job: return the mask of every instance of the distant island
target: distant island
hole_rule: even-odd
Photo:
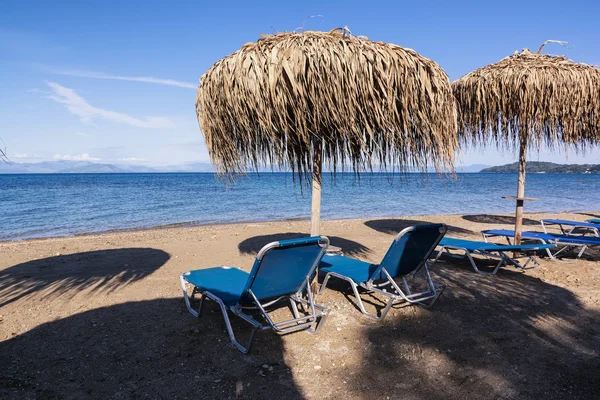
[[[547,162],[527,162],[527,173],[538,173],[561,174],[600,174],[600,164],[559,164]],[[518,163],[513,163],[500,166],[495,166],[482,169],[480,173],[518,173]]]

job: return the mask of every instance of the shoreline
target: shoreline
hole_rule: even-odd
[[[132,233],[157,232],[172,230],[200,228],[214,228],[230,226],[242,226],[250,224],[270,224],[303,222],[304,223],[310,223],[310,218],[299,217],[276,220],[251,220],[235,222],[205,223],[186,222],[176,223],[146,227],[138,227],[106,230],[102,231],[53,236],[36,237],[17,239],[0,239],[0,245],[5,244],[11,244],[27,242],[35,242],[47,240],[87,238]],[[506,214],[499,213],[481,214],[474,214],[458,213],[456,214],[422,215],[409,215],[356,218],[349,218],[321,219],[322,223],[327,223],[376,220],[388,220],[393,219],[402,220],[425,219],[435,219],[442,223],[445,216],[449,219],[459,217],[488,215],[499,216],[509,218],[514,217],[514,213]],[[567,211],[553,212],[544,211],[528,213],[524,213],[523,217],[542,215],[561,215],[565,214],[576,215],[581,215],[583,220],[593,218],[588,214],[600,214],[600,211],[581,211],[565,210]]]

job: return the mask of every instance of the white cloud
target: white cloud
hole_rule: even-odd
[[[83,132],[76,132],[75,135],[83,137],[90,137],[91,135],[87,133]]]
[[[36,93],[51,94],[51,92],[39,89],[40,88],[32,88],[27,90],[28,93]]]
[[[17,159],[39,159],[43,158],[43,156],[34,154],[22,153],[9,154],[10,158]]]
[[[87,123],[91,122],[96,118],[100,118],[137,127],[150,128],[165,128],[172,127],[173,123],[168,118],[158,117],[147,117],[143,119],[139,119],[126,114],[94,107],[72,89],[64,87],[57,83],[51,82],[46,82],[52,90],[54,94],[47,97],[50,99],[65,106],[69,112],[79,117],[82,122]]]
[[[50,69],[50,72],[56,74],[60,75],[99,79],[103,79],[151,83],[193,89],[197,89],[197,84],[170,79],[166,79],[146,76],[128,76],[114,75],[101,72],[74,70],[60,70]]]
[[[78,155],[72,155],[66,154],[62,155],[60,154],[56,154],[55,153],[54,158],[58,160],[79,161],[97,161],[101,160],[100,158],[92,157],[87,153],[83,153]]]
[[[127,157],[125,158],[120,158],[119,161],[130,162],[141,162],[148,161],[142,158],[131,157]]]

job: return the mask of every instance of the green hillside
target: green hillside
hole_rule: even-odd
[[[527,173],[545,173],[568,174],[600,174],[600,164],[558,164],[547,162],[527,162]],[[480,171],[482,173],[518,173],[518,163],[514,163],[486,168]]]

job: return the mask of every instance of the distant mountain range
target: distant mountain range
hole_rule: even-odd
[[[569,174],[600,174],[600,164],[558,164],[547,162],[527,162],[527,173],[546,173]],[[479,172],[484,173],[517,173],[519,167],[518,163],[513,163],[500,166],[496,166],[483,169]]]
[[[15,163],[17,162],[4,163],[0,162],[0,174],[39,173],[151,173],[174,172],[214,172],[213,166],[209,163],[194,163],[178,165],[157,167],[150,167],[141,165],[97,163],[86,161],[57,160],[59,161],[47,161],[36,163]],[[456,172],[461,173],[470,173],[477,172],[489,166],[481,164],[476,164],[465,166],[456,166]],[[271,168],[263,168],[260,172],[271,172]],[[274,171],[279,171],[276,167]]]
[[[87,161],[75,161],[61,160],[59,161],[48,161],[37,163],[0,163],[0,174],[3,173],[141,173],[164,172],[212,172],[213,168],[210,163],[197,163],[160,167],[149,167],[141,165],[115,164],[94,163]]]
[[[489,165],[481,164],[471,164],[473,165],[463,166],[456,166],[456,172],[459,173],[474,173],[479,172],[484,169],[490,167]]]

